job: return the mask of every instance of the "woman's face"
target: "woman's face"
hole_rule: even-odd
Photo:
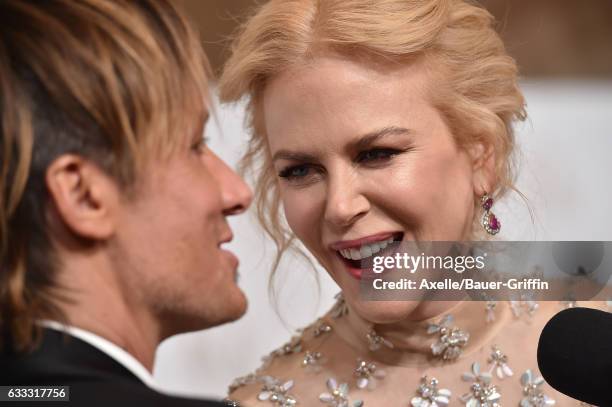
[[[457,146],[441,115],[430,103],[428,94],[437,90],[423,64],[417,63],[392,69],[331,57],[321,57],[306,65],[283,72],[271,81],[264,92],[263,111],[270,150],[288,223],[297,236],[339,284],[353,309],[372,322],[390,322],[404,318],[419,304],[412,302],[367,302],[359,300],[359,280],[362,274],[357,262],[346,259],[358,253],[360,257],[367,256],[373,245],[390,239],[406,241],[464,240],[470,237],[474,206],[484,180],[468,154]]]

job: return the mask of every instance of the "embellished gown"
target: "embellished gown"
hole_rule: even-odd
[[[339,295],[337,303],[328,313],[310,326],[300,331],[286,344],[263,359],[264,363],[256,372],[237,379],[230,385],[229,398],[243,406],[334,406],[345,407],[374,406],[378,407],[407,406],[421,407],[446,406],[494,407],[507,406],[533,407],[548,406],[587,406],[554,390],[539,375],[536,357],[538,339],[543,327],[550,318],[565,307],[577,305],[573,303],[519,301],[505,302],[462,302],[438,317],[414,323],[401,332],[385,332],[385,325],[371,325],[352,312]],[[607,303],[581,302],[579,306],[606,309]]]

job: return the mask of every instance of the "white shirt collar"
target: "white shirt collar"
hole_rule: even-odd
[[[59,322],[50,320],[42,320],[38,322],[41,326],[59,331],[64,332],[85,342],[101,351],[123,366],[149,387],[157,391],[163,392],[149,371],[135,358],[123,349],[108,340],[93,333],[76,327],[65,325]]]

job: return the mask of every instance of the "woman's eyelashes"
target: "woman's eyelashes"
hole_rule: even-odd
[[[291,183],[306,184],[312,181],[313,177],[317,175],[316,172],[321,170],[312,164],[299,164],[297,165],[293,165],[283,168],[278,174],[279,177],[285,179],[286,181]]]
[[[356,162],[362,164],[371,164],[384,163],[388,161],[397,155],[405,151],[406,150],[402,150],[391,148],[374,148],[361,152],[357,155]]]
[[[300,163],[302,164],[291,165],[284,168],[279,171],[278,176],[291,183],[303,185],[311,183],[317,179],[325,170],[319,165],[308,163]],[[396,156],[409,150],[408,149],[384,148],[373,148],[359,152],[353,160],[356,164],[366,166],[370,168],[374,167],[383,166],[388,163]]]

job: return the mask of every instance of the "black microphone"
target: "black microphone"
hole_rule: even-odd
[[[597,406],[612,406],[612,314],[598,310],[586,308],[570,308],[558,313],[546,324],[539,338],[537,357],[539,369],[545,380],[555,389],[573,398]]]

